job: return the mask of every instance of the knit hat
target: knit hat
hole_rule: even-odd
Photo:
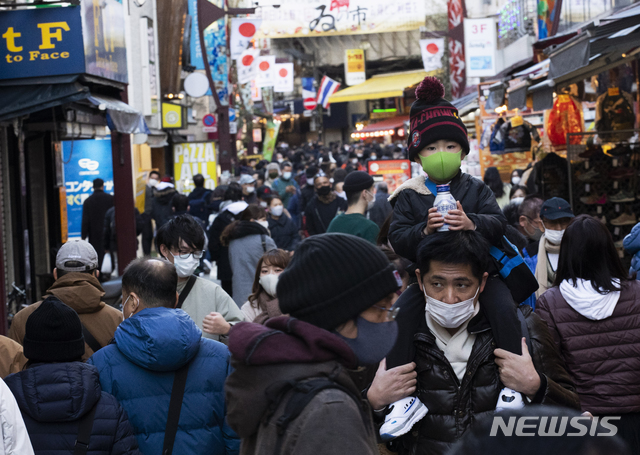
[[[370,189],[374,184],[374,178],[367,173],[363,171],[355,171],[348,174],[344,180],[343,189],[347,193],[351,193]]]
[[[427,76],[416,88],[416,101],[412,104],[410,112],[410,133],[408,139],[409,160],[414,161],[419,152],[427,145],[440,140],[451,140],[460,144],[464,155],[468,154],[470,149],[468,140],[467,129],[458,114],[458,110],[449,102],[444,99],[444,87],[440,81],[434,77]]]
[[[85,344],[81,322],[76,312],[54,296],[50,296],[42,302],[38,308],[28,317],[25,327],[25,334],[23,342],[24,356],[32,362],[64,362],[77,360],[85,354]]]
[[[298,246],[289,265],[279,277],[276,293],[279,298],[280,309],[284,313],[327,330],[331,330],[354,318],[401,287],[402,281],[395,268],[381,251],[369,242],[353,235],[333,233],[309,237]]]

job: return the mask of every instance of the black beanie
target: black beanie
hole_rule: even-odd
[[[355,236],[346,234],[331,233],[313,236],[303,241],[298,247],[289,265],[279,277],[277,288],[280,309],[284,313],[327,330],[331,330],[347,322],[400,288],[402,281],[394,266],[380,250],[369,242]]]
[[[416,101],[412,104],[410,112],[410,133],[408,139],[409,160],[414,161],[420,151],[427,145],[440,140],[450,140],[461,144],[463,156],[469,153],[469,146],[467,130],[459,116],[458,111],[452,104],[444,99],[444,87],[440,81],[434,77],[427,76],[416,88]]]
[[[23,349],[25,357],[33,362],[64,362],[78,360],[85,354],[85,344],[81,322],[76,312],[57,298],[52,296],[44,300],[40,305],[28,318],[26,322]]]
[[[343,187],[343,191],[347,193],[352,193],[356,192],[370,189],[374,184],[374,178],[367,173],[363,171],[354,171],[347,175],[344,181]]]

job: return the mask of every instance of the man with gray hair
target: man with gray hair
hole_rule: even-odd
[[[369,212],[369,217],[371,221],[373,221],[381,228],[389,214],[393,211],[392,207],[388,200],[389,197],[387,184],[383,181],[376,185],[377,191],[375,197],[375,202],[372,208]]]

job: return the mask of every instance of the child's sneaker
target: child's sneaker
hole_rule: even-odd
[[[389,414],[386,415],[385,422],[380,429],[380,436],[383,441],[387,441],[396,438],[409,432],[413,426],[427,414],[428,409],[418,398],[409,396],[396,402],[391,405]]]
[[[505,387],[502,390],[499,396],[498,401],[496,408],[496,413],[503,410],[514,409],[522,409],[525,405],[524,399],[521,393]]]

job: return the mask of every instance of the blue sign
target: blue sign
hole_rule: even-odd
[[[236,113],[235,109],[231,108],[229,108],[229,121],[233,122],[236,121]]]
[[[69,238],[79,238],[81,234],[82,212],[83,203],[93,192],[93,180],[99,178],[105,181],[104,191],[113,195],[113,174],[111,140],[107,139],[88,140],[63,141],[62,146],[64,169],[65,182],[67,198],[68,232]]]
[[[85,67],[82,34],[82,25],[80,7],[55,7],[24,10],[6,11],[0,12],[0,79],[9,79],[82,73]]]
[[[190,36],[190,62],[196,69],[203,70],[205,69],[202,52],[199,34],[198,23],[197,6],[198,0],[188,0],[188,14],[192,17]]]

